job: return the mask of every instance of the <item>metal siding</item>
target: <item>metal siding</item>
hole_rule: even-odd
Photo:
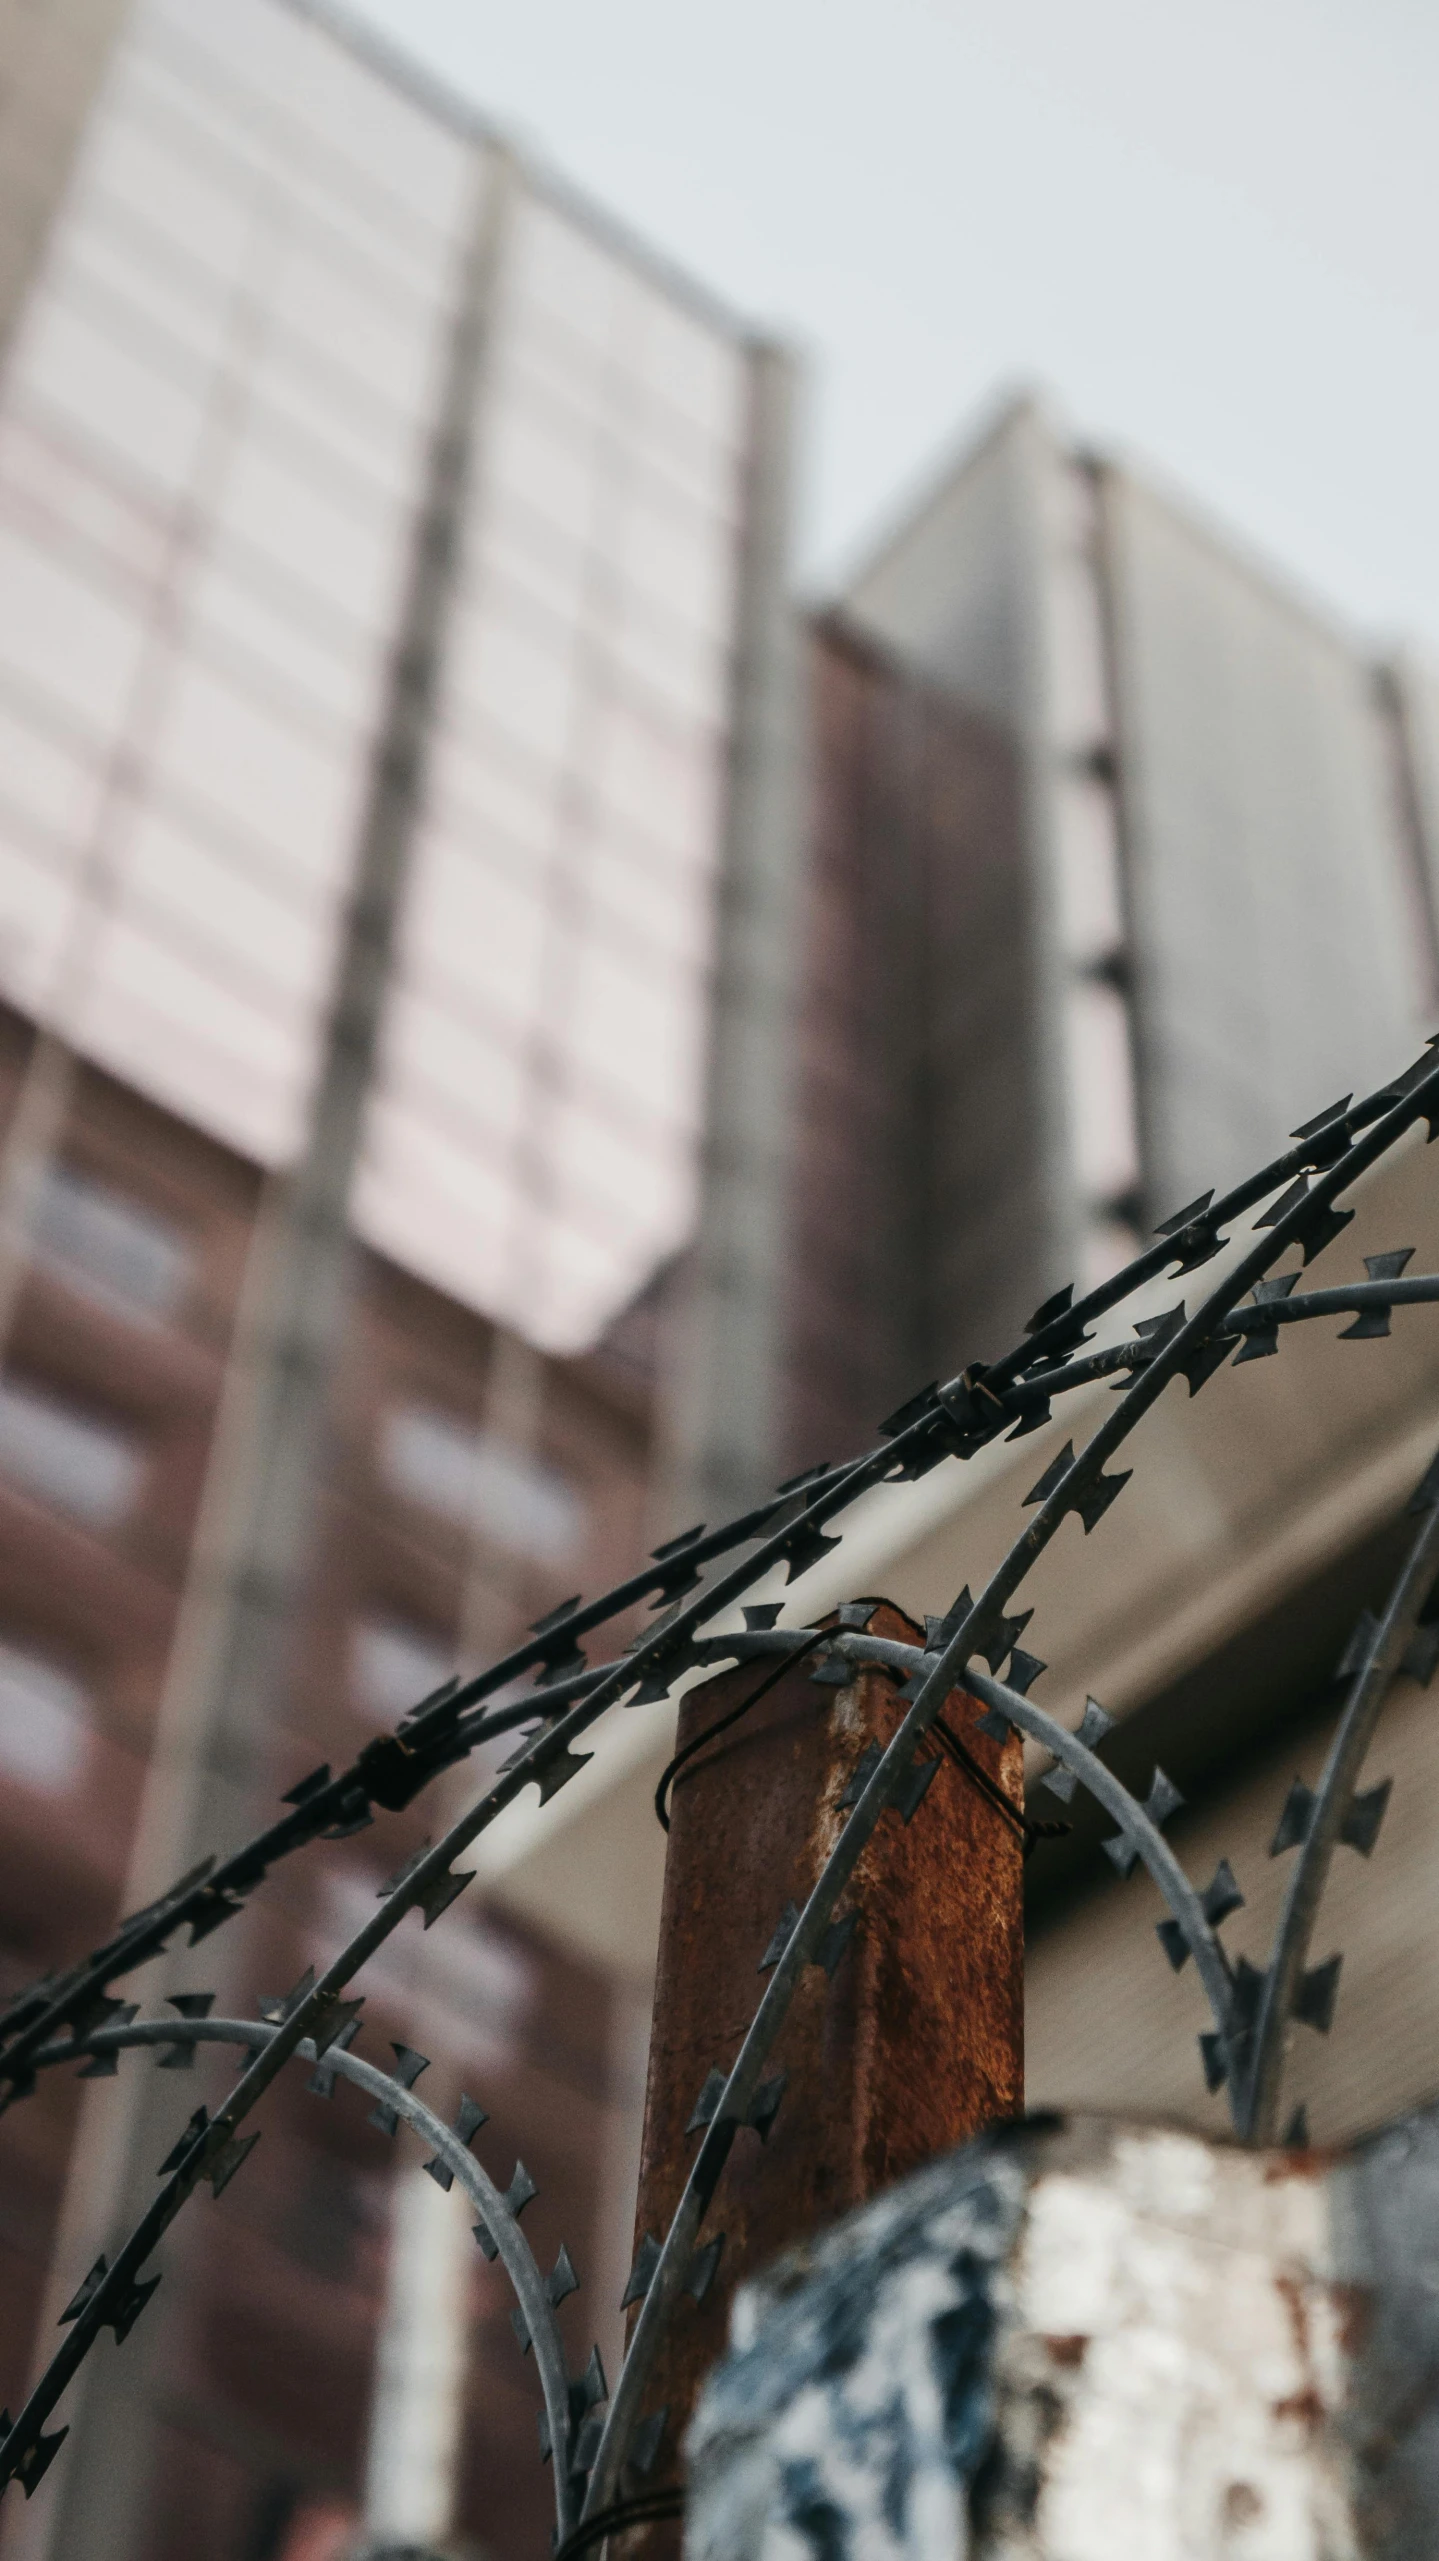
[[[1415,946],[1396,812],[1369,670],[1349,642],[1154,493],[1119,472],[1107,474],[1107,517],[1148,1182],[1156,1215],[1212,1183],[1225,1184],[1332,1093],[1375,1085],[1407,1056],[1423,1015],[1424,959]]]

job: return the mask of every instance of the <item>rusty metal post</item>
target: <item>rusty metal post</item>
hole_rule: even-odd
[[[702,2377],[723,2351],[729,2300],[742,2277],[914,2168],[1023,2106],[1021,1832],[947,1753],[910,1825],[887,1813],[861,1858],[847,1902],[861,1917],[832,1978],[812,1967],[793,2006],[773,2061],[789,2078],[768,2139],[746,2131],[732,2150],[705,2232],[726,2235],[716,2274],[701,2303],[682,2301],[646,2402],[669,2413],[646,2487],[678,2477],[681,2438]],[[680,1772],[673,1793],[637,2214],[636,2241],[667,2229],[699,2137],[689,2126],[707,2072],[732,2061],[762,1988],[759,1965],[786,1901],[803,1903],[845,1819],[841,1802],[868,1743],[887,1741],[906,1712],[888,1673],[867,1666],[843,1691],[815,1685],[806,1659]],[[1018,1810],[1022,1791],[1022,1744],[1012,1732],[1002,1744],[976,1732],[974,1702],[955,1692],[944,1718]],[[688,1693],[680,1715],[681,1748],[754,1690],[764,1668],[749,1662]],[[634,2529],[616,2543],[628,2561],[656,2561],[680,2548],[677,2523]],[[891,1603],[874,1604],[871,1632],[914,1644],[921,1634]]]

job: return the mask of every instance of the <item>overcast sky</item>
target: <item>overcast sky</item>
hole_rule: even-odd
[[[737,306],[793,336],[811,358],[803,560],[812,584],[828,579],[1007,385],[1044,384],[1079,431],[1146,460],[1355,620],[1439,643],[1439,5],[1431,0],[424,0],[363,0],[363,14]]]

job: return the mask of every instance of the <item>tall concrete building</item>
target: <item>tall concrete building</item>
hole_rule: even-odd
[[[807,942],[798,1093],[795,1324],[805,1345],[823,1231],[854,1280],[848,1321],[893,1389],[1000,1350],[1052,1290],[1112,1268],[1155,1223],[1210,1185],[1229,1183],[1335,1092],[1372,1086],[1410,1051],[1439,1006],[1439,809],[1434,790],[1434,686],[1410,660],[1387,663],[1293,585],[1135,468],[1079,450],[1035,402],[1015,402],[873,549],[814,633],[810,897],[819,928]],[[795,1360],[791,1461],[820,1455],[810,1356]],[[826,1060],[869,1042],[860,1106]],[[844,1162],[846,1183],[814,1226],[817,1168]],[[859,960],[841,1009],[828,973],[846,933]],[[886,1408],[848,1406],[852,1439]],[[851,1268],[882,1230],[863,1285]]]
[[[654,1434],[643,1315],[602,1359],[590,1491],[564,1459],[573,1374],[694,1233],[718,1021],[747,1075],[776,1024],[788,943],[746,939],[790,859],[785,570],[791,368],[780,351],[322,0],[63,0],[0,12],[0,998],[14,1069],[0,1170],[0,1475],[103,1552],[77,1562],[69,1616],[57,1560],[0,1598],[0,1770],[15,1837],[41,1839],[92,1794],[117,1719],[137,1761],[86,1833],[78,1908],[134,1906],[205,1850],[242,1838],[328,1690],[391,1713],[447,1663],[493,1652],[575,1571],[605,1581],[643,1546],[655,1440],[685,1472],[702,1403]],[[191,2551],[282,2552],[311,2491],[354,2504],[355,2409],[323,2453],[228,2385],[224,2338],[207,2349],[200,2245],[145,2343],[92,2369],[70,2401],[70,2460],[4,2534],[6,2554]],[[89,2258],[147,2199],[174,2093],[151,2081],[88,2094],[62,2195],[33,2163],[22,2285],[41,2327],[4,2342],[19,2390],[78,2250]],[[689,1255],[690,1334],[749,1360],[748,1445],[770,1381],[778,1170],[739,1095],[709,1173],[741,1186],[750,1250]],[[380,1552],[338,1601],[332,1529],[356,1453],[400,1501],[447,1510],[456,1550],[425,1594]],[[624,2070],[603,1982],[548,1940],[563,2031],[544,2068],[576,2083],[577,2124]],[[148,1333],[47,1325],[40,1272],[60,1230],[126,1266]],[[210,1214],[186,1178],[218,1167],[239,1204],[224,1287],[196,1292],[186,1247]],[[389,1376],[370,1334],[377,1272],[403,1308],[396,1383],[360,1425],[345,1417],[357,1371]],[[70,1944],[31,1867],[10,1913],[12,1974]],[[88,1167],[98,1091],[149,1136],[153,1168]],[[216,1959],[247,2010],[280,1932]],[[175,2376],[192,2350],[205,2381],[175,2465]],[[377,2459],[376,2524],[404,2532],[404,2484]],[[190,1363],[184,1463],[155,1437]],[[500,2539],[524,2530],[500,2464],[489,2489]],[[124,1603],[109,1645],[97,1620],[106,1574]],[[361,2370],[372,2331],[358,2296],[348,2319]],[[476,1941],[469,1995],[481,2011],[488,1955]],[[279,2316],[260,2281],[254,2339]],[[574,2200],[604,2173],[569,2165]]]

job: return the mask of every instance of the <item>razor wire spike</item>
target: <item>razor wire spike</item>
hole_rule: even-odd
[[[1296,1139],[1307,1139],[1322,1131],[1328,1131],[1347,1111],[1353,1099],[1352,1092],[1347,1092],[1338,1101],[1326,1107],[1314,1117],[1290,1131],[1289,1135]]]
[[[555,2265],[545,2283],[545,2290],[552,2308],[557,2308],[570,2294],[579,2290],[580,2281],[575,2271],[566,2245],[562,2243]]]
[[[528,2205],[539,2193],[537,2185],[521,2160],[517,2158],[509,2185],[504,2194],[503,2202],[512,2218],[518,2221]]]
[[[782,2101],[789,2077],[788,2070],[783,2070],[760,2083],[751,2105],[747,2120],[748,2125],[758,2133],[762,2142],[766,2142]]]
[[[1182,1793],[1160,1768],[1156,1766],[1143,1810],[1155,1827],[1161,1830],[1185,1802]]]
[[[1400,1664],[1401,1673],[1427,1688],[1439,1663],[1439,1620],[1419,1623],[1406,1648]]]
[[[77,2319],[87,2308],[108,2273],[108,2262],[103,2252],[97,2258],[66,2306],[57,2317],[57,2326],[63,2326]]]
[[[976,1721],[976,1731],[1001,1743],[1005,1742],[1011,1732],[1016,1730],[1003,1710],[997,1706],[988,1708]]]
[[[697,2305],[702,2304],[710,2288],[724,2248],[726,2236],[722,2231],[706,2244],[696,2249],[690,2260],[683,2283],[684,2290],[690,2293]]]
[[[1072,1305],[1074,1286],[1071,1282],[1046,1299],[1025,1324],[1023,1330],[1028,1335],[1040,1331],[1061,1316],[1068,1313]]]
[[[1247,1956],[1241,1955],[1235,1963],[1233,1985],[1233,2007],[1235,2019],[1241,2027],[1248,2028],[1257,2016],[1262,2003],[1267,1976],[1266,1970],[1255,1966]]]
[[[1076,1492],[1070,1508],[1080,1516],[1086,1536],[1096,1527],[1118,1494],[1131,1479],[1133,1470],[1126,1470],[1109,1476],[1102,1475],[1095,1481]]]
[[[219,1888],[207,1889],[199,1907],[190,1917],[189,1947],[193,1948],[225,1922],[239,1915],[246,1908],[240,1900]]]
[[[1206,2088],[1210,2094],[1216,2093],[1227,2081],[1229,2068],[1224,2038],[1216,2032],[1208,2031],[1200,2035],[1198,2040]]]
[[[1406,1506],[1406,1514],[1414,1515],[1439,1505],[1439,1453],[1435,1454]],[[1436,1103],[1436,1114],[1439,1114],[1439,1103]]]
[[[821,1937],[813,1960],[832,1979],[848,1947],[859,1921],[858,1909],[854,1908],[828,1926]]]
[[[1078,1783],[1078,1773],[1057,1759],[1048,1771],[1043,1774],[1040,1784],[1063,1804],[1067,1805],[1072,1802]]]
[[[475,2135],[488,2120],[488,2112],[468,2096],[462,2095],[454,2130],[459,2141],[467,2147]],[[422,2167],[446,2193],[453,2186],[453,2170],[437,2155],[423,2162]]]
[[[17,2464],[14,2477],[19,2480],[28,2501],[69,2433],[68,2425],[48,2435],[40,2434],[33,2445]]]
[[[829,1651],[818,1656],[808,1677],[813,1685],[840,1688],[851,1687],[856,1677],[856,1670],[837,1652]]]
[[[1045,1503],[1062,1483],[1065,1476],[1074,1463],[1074,1446],[1069,1440],[1027,1494],[1022,1499],[1024,1508]]]
[[[988,1664],[992,1674],[997,1678],[1004,1658],[1015,1650],[1034,1613],[1032,1608],[1007,1616],[1001,1616],[991,1644],[977,1649]],[[964,1597],[966,1614],[971,1607],[967,1586]],[[954,1630],[950,1628],[945,1641]]]
[[[1367,1276],[1374,1282],[1401,1277],[1407,1265],[1413,1259],[1414,1247],[1373,1254],[1365,1254],[1364,1258]]]
[[[246,2137],[234,2136],[224,2145],[209,2165],[205,2173],[211,2187],[212,2196],[217,2199],[244,2163],[260,2140],[260,2131],[255,2131]]]
[[[539,1637],[553,1632],[571,1617],[580,1604],[582,1595],[575,1594],[556,1604],[529,1625],[528,1632]],[[672,1542],[677,1546],[700,1533],[696,1531],[684,1534],[684,1540]],[[662,1549],[651,1552],[656,1556],[663,1556],[667,1551]]]
[[[347,2000],[337,1994],[322,2005],[308,2030],[318,2063],[331,2046],[348,2030],[347,2044],[358,2031],[364,2004],[364,1995]]]
[[[1100,1845],[1122,1879],[1128,1879],[1139,1859],[1139,1851],[1126,1833],[1122,1831],[1103,1841]]]
[[[1011,1442],[1030,1435],[1048,1424],[1052,1419],[1052,1401],[1046,1394],[1038,1404],[1027,1407],[1006,1437]]]
[[[1309,1188],[1309,1176],[1302,1171],[1298,1176],[1270,1207],[1266,1214],[1255,1222],[1257,1228],[1261,1230],[1273,1227],[1307,1196]]]
[[[1144,1347],[1148,1357],[1153,1357],[1182,1329],[1186,1319],[1185,1301],[1181,1300],[1171,1308],[1159,1314],[1136,1319],[1133,1326],[1134,1335]]]
[[[1370,1668],[1380,1623],[1374,1612],[1366,1608],[1362,1610],[1336,1667],[1334,1677],[1339,1680],[1350,1679]]]
[[[1116,1720],[1106,1712],[1092,1696],[1088,1696],[1080,1723],[1076,1731],[1076,1740],[1087,1749],[1095,1752],[1099,1745],[1114,1729]]]
[[[1269,1850],[1271,1859],[1307,1841],[1315,1803],[1314,1792],[1296,1776],[1286,1797]]]
[[[660,2449],[669,2415],[669,2406],[665,2405],[641,2422],[634,2432],[629,2449],[628,2464],[630,2469],[646,2477],[651,2471]]]
[[[702,2130],[712,2122],[727,2084],[727,2074],[713,2066],[708,2073],[684,2129],[686,2135]]]
[[[839,1536],[827,1534],[815,1523],[801,1521],[788,1537],[782,1551],[788,1569],[787,1580],[791,1585],[824,1556],[842,1545]]]
[[[1281,2139],[1285,2148],[1307,2150],[1312,2146],[1306,2104],[1300,2103],[1293,2111]]]
[[[133,2279],[102,2325],[111,2329],[117,2345],[122,2344],[161,2282],[161,2273],[157,2273],[147,2281]]]
[[[1382,1824],[1394,1782],[1390,1777],[1353,1799],[1340,1827],[1339,1838],[1344,1844],[1354,1847],[1365,1859],[1370,1856]]]
[[[572,2400],[577,2396],[581,2407],[588,2410],[609,2399],[609,2390],[602,2357],[598,2344],[593,2344],[583,2376],[570,2389]]]
[[[209,2119],[207,2108],[202,2104],[193,2113],[173,2147],[159,2166],[156,2175],[162,2177],[168,2176],[180,2167],[191,2151],[194,2145],[208,2131]]]
[[[847,1810],[858,1802],[883,1757],[881,1747],[871,1739],[866,1745],[839,1800],[840,1810]]]
[[[1160,1236],[1177,1235],[1204,1215],[1215,1197],[1212,1187],[1182,1209],[1158,1223],[1153,1232]]]
[[[323,1790],[329,1785],[331,1777],[331,1765],[327,1762],[321,1764],[282,1795],[279,1801],[283,1804],[298,1807]]]
[[[416,1896],[415,1905],[423,1914],[423,1928],[427,1930],[435,1923],[473,1880],[474,1871],[447,1871],[436,1876]],[[544,1799],[544,1790],[542,1786],[542,1803]]]
[[[758,1971],[762,1973],[770,1970],[779,1963],[798,1923],[800,1915],[798,1905],[792,1900],[786,1903],[769,1942],[759,1962]]]
[[[212,2008],[216,1995],[212,1992],[184,1992],[176,1995],[165,1996],[167,2004],[185,2020],[201,2020],[207,2018]]]
[[[1175,1918],[1165,1918],[1155,1925],[1156,1932],[1171,1967],[1176,1973],[1182,1971],[1190,1953],[1189,1945],[1181,1924]]]
[[[552,2452],[552,2437],[548,2409],[543,2403],[536,2414],[537,2422],[540,2456],[542,2463],[549,2463]]]
[[[941,1765],[936,1757],[913,1760],[902,1782],[895,1792],[893,1803],[906,1825],[911,1822]]]
[[[1303,1975],[1294,1997],[1292,2012],[1295,2019],[1314,2028],[1321,2034],[1327,2034],[1332,2024],[1343,1957],[1337,1954]]]
[[[1191,1400],[1227,1360],[1232,1348],[1232,1340],[1222,1335],[1201,1345],[1182,1359],[1178,1367],[1188,1383]]]
[[[396,2067],[392,2077],[405,2091],[412,2088],[429,2065],[429,2059],[402,2042],[392,2042],[392,2051],[396,2058]],[[366,2122],[392,2139],[398,2131],[399,2112],[387,2102],[381,2101],[369,2113]]]
[[[428,1838],[395,1869],[377,1888],[376,1899],[385,1900],[404,1886],[422,1863],[432,1845]]]
[[[531,2332],[527,2318],[521,2306],[516,2304],[509,2310],[509,2320],[523,2354],[529,2355],[532,2344]]]
[[[471,2227],[472,2235],[478,2244],[487,2260],[493,2264],[498,2254],[497,2245],[488,2226],[483,2220],[478,2220]]]
[[[1210,1883],[1200,1897],[1201,1909],[1211,1928],[1216,1928],[1234,1912],[1244,1907],[1245,1897],[1239,1888],[1228,1859],[1221,1857]]]
[[[603,2436],[604,2420],[598,2412],[591,2412],[583,2418],[576,2433],[572,2456],[572,2469],[579,2474],[587,2474],[591,2470]]]
[[[119,2067],[118,2054],[112,2051],[94,2056],[81,2069],[76,2077],[85,2080],[103,2077],[117,2077]],[[173,2049],[158,2060],[157,2069],[189,2068],[193,2060],[193,2049],[186,2046]]]
[[[1007,1685],[1021,1696],[1026,1696],[1036,1680],[1048,1668],[1044,1660],[1016,1647],[1011,1654],[1007,1676]]]
[[[742,1612],[745,1629],[749,1632],[768,1632],[776,1627],[783,1605],[780,1601],[745,1605]]]
[[[622,2310],[646,2296],[661,2255],[661,2243],[655,2235],[647,2231],[641,2238],[620,2304]]]
[[[305,2084],[308,2093],[327,2099],[333,2095],[337,2074],[337,2067],[333,2061],[319,2061]],[[330,2042],[326,2053],[333,2054],[336,2050],[347,2051],[358,2033],[359,2021],[355,2019],[346,2024]]]
[[[1296,1240],[1300,1245],[1305,1268],[1351,1223],[1355,1215],[1353,1209],[1340,1211],[1329,1205],[1315,1210],[1297,1232]]]
[[[537,1772],[541,1806],[545,1805],[593,1759],[593,1753],[576,1753],[567,1745]],[[644,1694],[643,1688],[632,1703],[639,1703]]]

